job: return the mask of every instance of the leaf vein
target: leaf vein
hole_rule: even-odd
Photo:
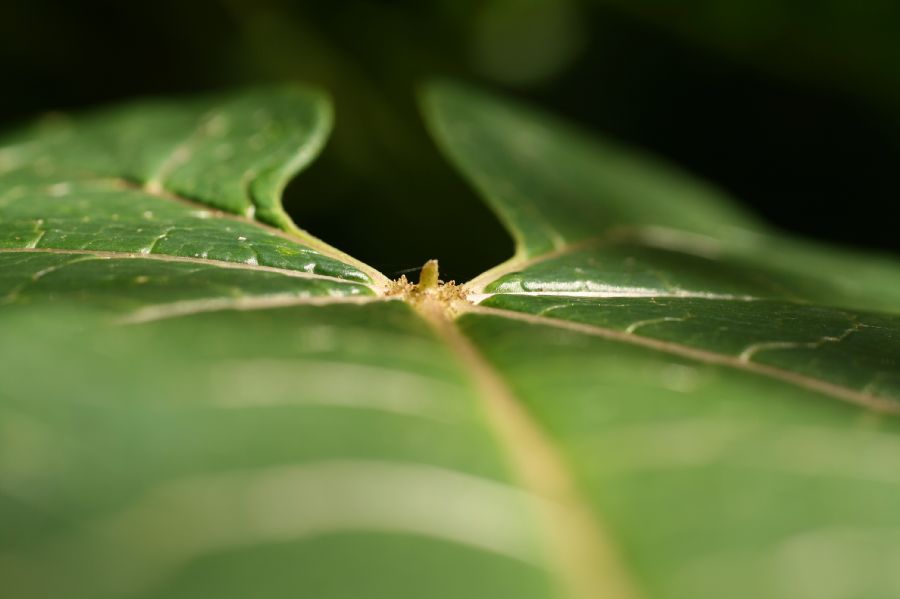
[[[502,377],[448,316],[445,306],[433,300],[425,300],[411,304],[446,343],[469,373],[483,400],[487,416],[508,454],[510,460],[523,485],[534,495],[550,501],[535,503],[534,509],[542,526],[565,596],[575,599],[629,599],[637,595],[616,551],[596,515],[582,496],[564,458],[514,394]]]
[[[832,397],[876,412],[900,415],[900,403],[892,399],[853,389],[796,372],[734,356],[721,354],[676,343],[643,336],[613,329],[508,310],[474,305],[469,305],[460,309],[460,314],[472,313],[511,319],[538,325],[554,327],[603,338],[612,341],[627,343],[705,363],[728,367],[749,372]]]
[[[371,303],[395,300],[378,296],[316,296],[292,294],[275,294],[266,296],[253,296],[230,298],[215,298],[174,302],[143,307],[119,319],[117,324],[140,324],[199,314],[229,310],[248,311],[300,306],[362,305]]]
[[[120,259],[151,260],[163,262],[196,264],[220,268],[274,273],[290,277],[328,281],[338,283],[368,287],[377,293],[378,289],[360,282],[303,271],[258,265],[254,265],[243,262],[234,262],[198,257],[179,256],[164,254],[139,253],[93,250],[50,248],[0,248],[0,254],[31,253],[38,253],[64,255],[76,255],[93,256],[100,259]]]

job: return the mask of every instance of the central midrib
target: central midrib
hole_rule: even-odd
[[[461,331],[443,304],[427,298],[408,302],[454,353],[464,370],[470,377],[482,401],[489,423],[497,436],[520,483],[534,497],[533,506],[563,596],[572,599],[635,599],[637,593],[602,525],[582,494],[563,456],[495,369]]]

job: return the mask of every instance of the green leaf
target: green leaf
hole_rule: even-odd
[[[748,598],[892,597],[900,584],[894,567],[900,542],[900,424],[900,269],[894,260],[823,248],[770,231],[715,191],[640,155],[591,138],[528,108],[453,83],[428,86],[422,104],[438,143],[509,227],[518,244],[516,256],[465,285],[438,284],[437,263],[428,263],[421,286],[394,281],[297,228],[283,212],[278,198],[287,178],[309,162],[323,143],[330,119],[327,100],[316,90],[287,86],[192,100],[144,102],[18,131],[0,151],[0,580],[15,598],[287,597]]]
[[[708,188],[608,142],[590,140],[536,112],[465,87],[443,83],[428,88],[423,99],[430,125],[447,155],[482,194],[517,239],[517,255],[469,284],[471,306],[457,321],[552,439],[556,438],[594,510],[608,523],[637,587],[649,597],[889,597],[900,580],[884,573],[886,554],[896,555],[900,519],[894,505],[900,483],[898,422],[900,411],[900,267],[891,259],[857,255],[784,238],[745,218]]]
[[[0,187],[0,291],[6,303],[75,295],[79,299],[132,305],[262,296],[349,296],[372,294],[368,286],[379,276],[292,225],[280,206],[280,192],[288,177],[309,162],[322,145],[331,120],[327,102],[319,92],[290,87],[250,92],[228,98],[140,103],[72,121],[58,118],[37,127],[37,132],[2,150],[0,162],[4,167]],[[261,226],[261,220],[284,230]]]
[[[696,183],[674,170],[654,165],[651,169],[633,153],[586,136],[559,122],[520,106],[495,100],[467,87],[442,82],[428,87],[422,98],[431,128],[440,146],[491,205],[515,237],[520,255],[531,258],[618,228],[661,225],[722,239],[757,226],[753,219],[714,190]]]
[[[523,259],[559,259],[563,275],[551,263],[529,270],[538,279],[545,276],[570,278],[573,267],[603,268],[582,278],[586,281],[600,277],[605,285],[664,287],[689,291],[743,290],[765,295],[869,309],[896,310],[900,302],[900,268],[894,259],[838,250],[774,234],[720,192],[650,158],[595,136],[590,138],[551,117],[512,102],[503,101],[468,87],[449,83],[437,83],[427,87],[422,99],[428,122],[442,149],[495,211],[517,241],[517,252],[511,266],[520,267]],[[476,279],[477,287],[483,287],[511,269],[506,264]],[[609,268],[608,262],[634,257],[628,268]],[[566,290],[585,291],[574,285]]]

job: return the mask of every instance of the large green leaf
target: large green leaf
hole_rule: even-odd
[[[329,125],[328,102],[314,90],[286,86],[189,101],[140,103],[18,132],[0,153],[0,581],[17,597],[651,597],[893,597],[900,585],[895,565],[900,555],[900,424],[900,268],[893,260],[822,248],[774,234],[710,188],[611,143],[590,139],[533,110],[445,82],[427,88],[422,105],[439,145],[492,206],[518,242],[514,258],[461,287],[397,283],[292,225],[277,200],[286,179],[315,156]]]

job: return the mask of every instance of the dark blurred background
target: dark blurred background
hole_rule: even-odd
[[[186,93],[285,79],[305,80],[325,86],[336,100],[337,128],[321,159],[287,189],[288,209],[304,228],[392,275],[438,256],[448,277],[464,279],[508,256],[512,245],[497,223],[435,151],[415,110],[415,83],[431,75],[453,75],[520,96],[593,129],[646,148],[723,187],[778,227],[830,242],[892,252],[900,250],[896,179],[900,162],[900,3],[895,0],[440,0],[393,1],[181,0],[82,2],[75,0],[8,1],[0,3],[0,126],[4,129],[43,111],[84,107],[140,95]]]

